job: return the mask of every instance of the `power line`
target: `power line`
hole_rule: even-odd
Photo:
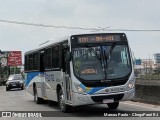
[[[32,23],[22,22],[16,21],[4,20],[0,19],[0,22],[7,23],[15,24],[24,25],[32,26],[39,27],[45,27],[56,28],[71,29],[77,29],[84,30],[99,31],[130,31],[137,32],[135,31],[140,32],[159,32],[160,30],[160,29],[111,29],[110,27],[100,28],[101,27],[97,28],[90,28],[76,27],[63,26],[53,25],[42,24]]]
[[[46,27],[59,28],[71,29],[75,29],[88,30],[98,30],[100,29],[94,28],[89,28],[75,27],[61,26],[53,25],[39,24],[34,23],[20,22],[16,21],[4,20],[0,20],[0,22],[9,23],[15,24],[26,25],[40,27]]]
[[[126,32],[124,31],[128,32],[126,31],[137,32],[160,32],[160,29],[112,29],[108,27],[107,28],[103,28],[96,30],[95,30],[91,32],[102,31],[123,31]]]

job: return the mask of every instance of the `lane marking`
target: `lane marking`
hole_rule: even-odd
[[[154,106],[151,107],[147,106],[149,107],[145,106],[144,106],[140,104],[141,105],[135,105],[135,104],[120,102],[123,104],[131,105],[134,106],[143,107],[144,108],[151,109],[155,110],[160,111],[160,107],[159,109],[155,108],[151,108]]]

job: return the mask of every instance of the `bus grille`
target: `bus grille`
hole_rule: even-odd
[[[92,81],[81,81],[83,85],[85,85],[87,87],[109,87],[122,85],[126,84],[126,83],[128,80],[128,78],[124,78],[126,79],[121,79],[117,80],[119,79],[104,82],[99,81],[101,80],[94,81],[96,80]]]
[[[125,94],[115,94],[117,95],[113,95],[99,96],[91,96],[91,99],[95,102],[103,102],[103,99],[114,99],[114,101],[118,101],[122,99],[124,95]]]

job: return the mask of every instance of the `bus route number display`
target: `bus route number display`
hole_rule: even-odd
[[[78,43],[94,43],[107,42],[111,42],[120,41],[120,36],[118,35],[104,35],[100,36],[101,35],[97,36],[86,36],[78,37]]]

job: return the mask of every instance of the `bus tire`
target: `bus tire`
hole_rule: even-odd
[[[107,103],[107,104],[110,110],[111,109],[117,109],[119,105],[119,102],[115,102],[111,103]]]
[[[62,89],[60,89],[60,91],[58,93],[58,103],[60,110],[60,111],[65,113],[70,112],[70,108],[69,110],[70,106],[66,105],[64,101],[64,97]]]
[[[22,84],[21,89],[22,90],[24,90],[24,86]]]
[[[43,99],[39,97],[38,98],[37,89],[35,86],[34,91],[34,103],[35,101],[38,105],[39,104],[43,103]]]

